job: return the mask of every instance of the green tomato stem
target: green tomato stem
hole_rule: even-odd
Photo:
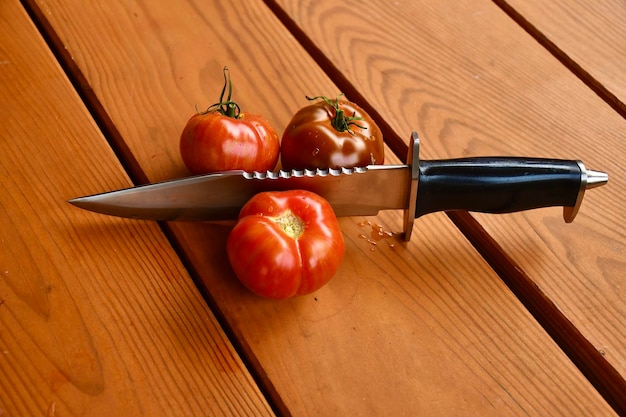
[[[339,94],[333,103],[327,96],[319,96],[313,97],[305,96],[310,101],[321,99],[334,109],[335,114],[331,121],[331,125],[339,132],[343,132],[346,131],[353,135],[352,126],[355,126],[361,129],[367,129],[366,127],[356,123],[364,118],[356,116],[355,112],[350,116],[346,116],[344,111],[339,106],[339,97],[344,94]]]
[[[220,96],[220,101],[208,107],[206,111],[197,113],[202,114],[207,114],[211,112],[217,112],[225,116],[233,118],[237,118],[241,117],[241,110],[239,106],[235,101],[231,100],[233,87],[228,67],[226,65],[223,69],[224,83]],[[228,95],[225,101],[224,98],[226,92],[228,88]]]

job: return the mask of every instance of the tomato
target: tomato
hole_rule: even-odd
[[[277,299],[282,299],[311,293],[325,285],[335,274],[343,258],[345,246],[343,236],[333,209],[325,199],[314,193],[302,190],[262,192],[252,197],[241,210],[238,221],[229,235],[227,242],[227,254],[232,267],[239,280],[251,291],[261,296]]]
[[[362,166],[384,163],[384,145],[382,133],[374,121],[366,112],[353,102],[337,99],[333,101],[325,97],[321,96],[306,99],[310,100],[323,99],[301,109],[293,116],[283,134],[281,144],[281,159],[282,167],[287,170],[296,169],[334,168]]]
[[[277,163],[279,152],[279,140],[277,135],[266,120],[255,114],[241,113],[235,118],[216,112],[196,114],[190,118],[183,131],[180,143],[180,151],[184,162],[189,171],[194,174],[202,174],[221,171],[238,169],[248,171],[260,171],[273,170]]]
[[[184,164],[193,175],[229,170],[262,171],[273,170],[278,160],[279,154],[279,139],[277,133],[268,121],[259,115],[241,112],[239,106],[231,100],[232,88],[230,77],[226,78],[228,68],[224,68],[225,82],[219,103],[214,104],[204,112],[199,112],[191,117],[186,124],[180,138],[180,151]],[[224,101],[224,95],[227,84],[229,88],[228,98]]]

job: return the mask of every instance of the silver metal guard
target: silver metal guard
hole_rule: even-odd
[[[411,237],[415,217],[419,175],[419,138],[417,132],[412,132],[410,140],[406,163],[409,165],[411,172],[410,187],[408,197],[408,202],[404,211],[404,220],[403,237],[405,241],[409,241]]]

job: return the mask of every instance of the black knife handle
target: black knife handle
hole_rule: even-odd
[[[459,210],[492,213],[506,213],[543,207],[555,206],[574,207],[581,185],[581,169],[577,161],[549,159],[480,157],[459,159],[420,161],[416,208],[416,217],[433,212]]]

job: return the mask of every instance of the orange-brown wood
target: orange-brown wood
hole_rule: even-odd
[[[565,2],[552,2],[510,0],[496,2],[551,51],[582,79],[586,82],[606,100],[613,105],[622,116],[626,118],[626,84],[624,80],[626,67],[626,3],[618,0],[604,0],[592,2],[572,0]]]
[[[546,415],[611,415],[609,407],[476,252],[443,213],[418,220],[412,241],[406,245],[395,238],[377,239],[376,230],[399,232],[402,214],[393,212],[370,218],[348,218],[340,220],[347,243],[346,257],[338,274],[329,285],[312,295],[282,302],[261,299],[247,292],[235,279],[225,257],[225,243],[230,224],[171,224],[167,225],[206,292],[211,305],[216,306],[253,367],[283,413],[297,415]],[[240,2],[132,2],[97,4],[41,0],[32,5],[89,98],[137,178],[154,181],[186,175],[178,153],[178,137],[195,104],[201,107],[215,102],[222,84],[221,66],[229,66],[235,87],[234,95],[244,110],[264,114],[280,131],[297,109],[305,104],[304,94],[336,95],[338,88],[261,1]],[[117,187],[113,182],[101,188],[94,183],[92,193]],[[379,78],[365,82],[378,85]],[[369,11],[363,18],[375,19]]]
[[[386,135],[393,146],[402,151],[410,129],[421,133],[423,158],[439,158],[486,155],[541,156],[583,160],[588,167],[609,172],[609,186],[588,192],[577,219],[570,226],[563,223],[560,209],[546,209],[502,216],[478,215],[479,225],[466,218],[459,218],[478,245],[488,250],[487,255],[571,355],[618,408],[625,412],[626,370],[626,292],[622,284],[626,263],[626,237],[624,233],[626,196],[626,172],[624,168],[626,121],[580,79],[522,28],[491,1],[429,2],[322,1],[308,2],[280,0],[288,24],[305,35],[318,57],[344,78],[343,89],[358,92],[390,126],[392,134]],[[572,0],[556,6],[520,3],[520,13],[542,33],[560,46],[591,77],[619,96],[623,82],[624,47],[623,26],[624,4],[617,2],[600,2],[602,7]],[[569,35],[578,29],[573,20],[585,28],[601,26],[607,30],[581,29],[576,36]]]
[[[130,186],[123,169],[42,38],[18,1],[8,0],[0,4],[0,416],[143,416],[270,415],[274,414],[156,223],[118,221],[84,212],[69,205],[65,200],[97,188]]]

